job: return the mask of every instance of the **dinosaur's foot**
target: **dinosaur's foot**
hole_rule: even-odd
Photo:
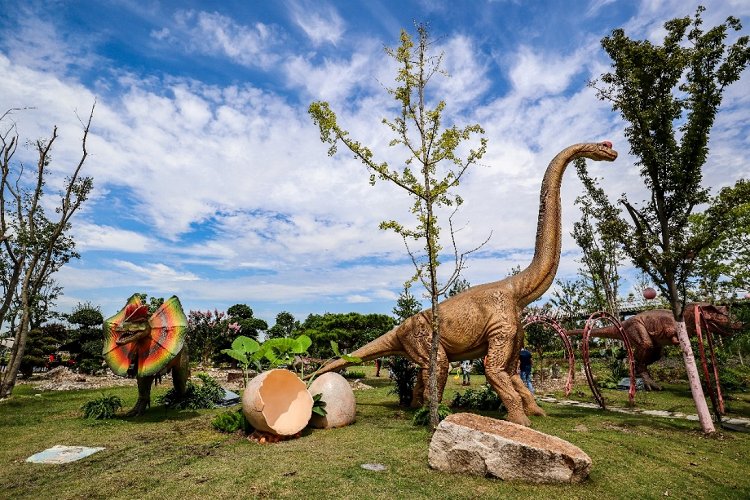
[[[662,391],[662,386],[653,380],[649,375],[645,374],[640,375],[643,380],[644,384],[644,388],[648,391]]]
[[[525,410],[527,415],[542,416],[546,416],[546,412],[535,402],[534,402],[528,406]]]
[[[143,415],[148,407],[150,407],[150,401],[144,400],[139,399],[134,407],[130,411],[125,414],[126,417],[130,417]]]
[[[507,417],[506,417],[508,421],[524,426],[529,427],[531,426],[531,422],[529,418],[522,412],[510,412],[509,410]]]

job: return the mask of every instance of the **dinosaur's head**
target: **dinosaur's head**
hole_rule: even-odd
[[[702,313],[708,327],[713,333],[725,336],[730,336],[740,331],[743,327],[743,323],[739,321],[731,314],[726,306],[719,306],[706,304],[701,306]]]
[[[116,341],[116,345],[123,345],[140,340],[149,334],[150,330],[148,322],[148,305],[130,304],[126,308],[124,321],[115,327],[116,331],[120,333],[120,337]]]
[[[599,143],[588,143],[582,145],[582,149],[578,156],[588,158],[597,161],[613,161],[617,158],[618,154],[612,147],[612,143],[608,141],[604,141]]]

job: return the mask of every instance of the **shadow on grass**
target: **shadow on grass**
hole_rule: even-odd
[[[201,416],[201,414],[194,410],[184,410],[170,409],[162,405],[163,406],[150,407],[143,415],[128,417],[124,415],[118,415],[115,419],[127,422],[144,422],[157,423],[167,421],[180,421],[189,420]]]

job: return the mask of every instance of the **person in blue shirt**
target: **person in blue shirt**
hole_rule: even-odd
[[[523,346],[520,352],[520,374],[521,378],[531,393],[534,394],[534,389],[532,383],[532,353]]]

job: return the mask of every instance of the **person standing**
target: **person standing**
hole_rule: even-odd
[[[520,352],[520,374],[521,378],[531,393],[534,394],[535,392],[532,383],[532,353],[523,346]]]
[[[462,386],[466,386],[470,385],[471,361],[469,360],[465,360],[461,362],[462,380]]]

